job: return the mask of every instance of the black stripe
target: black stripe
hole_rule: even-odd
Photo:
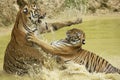
[[[14,65],[9,61],[5,62],[7,63],[7,69],[8,67],[7,71],[9,68],[9,71],[14,72],[15,70]]]
[[[20,68],[20,67],[15,65],[10,61],[8,62],[7,62],[9,66],[7,67],[12,74],[13,72],[18,74],[19,75],[23,74],[24,73],[28,73],[27,69],[28,70],[29,69]]]
[[[89,52],[86,51],[85,53],[86,53],[83,59],[84,63],[83,61],[83,64],[87,63],[84,61],[89,61],[87,60],[88,58],[86,57],[90,57],[88,55]],[[86,60],[86,58],[87,58],[87,59]]]
[[[112,66],[110,64],[107,71],[108,72],[110,73],[111,71]]]
[[[109,70],[110,74],[113,70],[113,67],[111,66]]]
[[[9,59],[10,64],[12,64],[12,66],[20,69],[24,69],[25,71],[26,68],[22,66],[26,64],[24,62],[17,59],[16,60],[17,57],[10,55],[9,54],[10,61]],[[10,60],[11,60],[15,61],[15,63],[11,62]],[[15,66],[15,64],[16,64],[16,65]]]
[[[90,54],[89,58],[90,56],[89,64],[89,72],[93,72],[92,69],[93,68],[92,63],[93,65],[92,60],[93,62],[93,57],[94,57],[92,52],[89,52]]]
[[[48,26],[46,21],[45,24],[46,30],[48,30]]]
[[[106,68],[105,72],[108,73],[110,65],[109,62]]]
[[[103,58],[102,61],[102,65],[103,65],[105,60]]]
[[[33,17],[34,17],[33,12],[31,10],[32,16]]]
[[[95,56],[97,57],[95,63],[96,61],[95,65],[94,69],[95,67],[95,72],[98,65],[98,60],[99,56]]]
[[[105,60],[106,64],[105,62],[104,72],[106,72],[107,67],[109,63]]]
[[[82,51],[80,56],[81,60],[80,58],[80,64],[83,64],[83,56],[84,56],[86,51]]]
[[[87,57],[85,64],[86,62],[85,66],[90,73],[91,71],[89,68],[90,64],[89,63],[90,60],[89,60],[91,56],[91,54],[88,50],[87,55],[88,59]]]
[[[8,68],[7,71],[7,73],[9,69],[9,73],[13,73],[14,71],[10,69],[12,68],[8,67],[6,68]]]
[[[88,61],[87,61],[85,66],[88,71],[89,71],[88,68],[89,64],[88,66]]]
[[[12,59],[14,59],[14,61],[16,61],[22,64],[26,64],[24,62],[17,59],[18,57],[14,55],[11,55]],[[10,56],[9,55],[9,57],[10,57]]]
[[[99,67],[100,60],[101,58],[99,56],[98,61],[98,65]]]
[[[94,72],[94,55],[95,54],[91,53],[91,65],[90,66],[91,72]]]
[[[94,54],[93,55],[94,57],[93,68],[94,73],[96,70],[97,64],[97,60],[99,56],[98,56]]]
[[[26,31],[31,32],[32,32],[28,27],[28,26],[24,24],[24,23],[23,21],[23,25]]]
[[[103,60],[100,56],[99,66],[98,70],[100,73],[100,69],[102,68],[101,60],[102,62]]]
[[[102,67],[101,65],[102,73],[105,67],[104,64],[105,63],[105,59],[102,59]]]
[[[106,60],[105,63],[106,61],[105,67],[109,64]]]

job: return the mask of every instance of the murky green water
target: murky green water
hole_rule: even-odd
[[[75,25],[70,27],[68,27],[58,30],[60,31],[53,32],[56,34],[49,33],[44,35],[46,39],[50,42],[54,40],[58,40],[64,38],[65,36],[66,31],[72,28],[79,28],[83,30],[86,34],[86,43],[83,47],[83,48],[88,50],[94,52],[100,56],[101,56],[111,63],[112,64],[117,67],[120,68],[120,16],[114,17],[95,17],[95,19],[92,15],[92,17],[82,18],[84,19],[82,24]],[[3,64],[4,51],[9,40],[9,36],[7,35],[4,35],[0,36],[0,54],[0,80],[21,80],[21,79],[25,80],[29,80],[31,78],[27,78],[25,77],[24,79],[16,76],[9,75],[5,73],[4,73],[2,68]],[[89,80],[106,80],[101,78],[100,77],[100,76],[92,75],[92,77],[95,76],[93,77],[95,78],[90,78],[91,74],[84,77],[83,75],[82,78],[84,80],[86,79]],[[107,80],[120,80],[120,76],[116,75],[105,75],[105,77],[109,77],[105,79]],[[86,78],[89,77],[90,79],[88,79]],[[73,76],[72,80],[75,76]],[[48,80],[50,80],[49,78]],[[79,80],[78,78],[77,80]],[[90,19],[91,18],[93,19]]]

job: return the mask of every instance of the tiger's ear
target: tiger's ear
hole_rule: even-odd
[[[26,4],[27,6],[27,2],[24,0],[17,0],[17,5],[18,3],[19,8],[23,8]]]
[[[85,44],[85,39],[83,39],[82,42],[82,44]]]
[[[82,44],[85,44],[85,33],[83,31],[82,40]]]

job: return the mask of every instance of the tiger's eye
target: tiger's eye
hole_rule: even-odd
[[[25,13],[29,12],[28,11],[28,9],[26,8],[22,11]]]

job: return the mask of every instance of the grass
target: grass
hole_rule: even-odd
[[[120,60],[120,51],[119,53],[120,45],[120,16],[114,16],[110,17],[112,16],[107,17],[103,16],[104,17],[95,17],[91,16],[93,17],[85,17],[83,18],[84,20],[82,24],[74,25],[70,27],[66,27],[54,32],[54,33],[55,34],[51,33],[44,34],[45,38],[50,42],[54,40],[58,40],[64,38],[65,36],[66,31],[73,28],[78,28],[83,30],[86,34],[86,43],[87,44],[83,45],[83,48],[96,53],[97,54],[103,57],[107,60],[112,64],[117,67],[120,68],[120,64],[119,66]],[[4,35],[0,35],[0,43],[1,41],[0,46],[0,80],[10,80],[8,79],[17,80],[21,80],[16,77],[17,76],[12,76],[4,73],[2,69],[3,64],[4,52],[7,45],[10,39],[10,34],[6,34]],[[120,80],[120,76],[115,76],[114,75],[115,79],[110,78],[110,80]],[[26,80],[25,78],[22,80]],[[102,80],[100,79],[96,78],[99,80]]]

